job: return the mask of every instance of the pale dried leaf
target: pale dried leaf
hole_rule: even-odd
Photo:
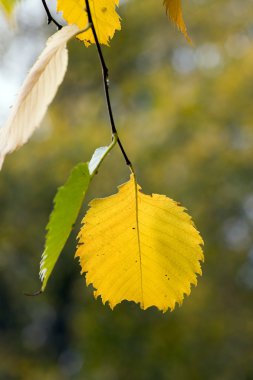
[[[25,144],[34,131],[39,125],[45,114],[49,105],[52,101],[64,77],[67,68],[68,56],[66,45],[67,41],[72,37],[77,34],[79,30],[77,26],[72,25],[63,28],[48,39],[46,46],[44,50],[34,65],[26,78],[16,102],[7,121],[6,125],[0,128],[0,170],[6,154]]]

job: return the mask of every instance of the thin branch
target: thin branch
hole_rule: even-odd
[[[117,142],[123,155],[127,165],[131,168],[132,172],[133,171],[133,167],[131,162],[128,157],[122,144],[118,136],[118,134],[116,126],[114,120],[113,114],[110,97],[109,90],[109,71],[104,58],[100,44],[98,40],[97,34],[95,28],[92,17],[89,2],[89,0],[85,0],[86,8],[88,19],[88,21],[91,26],[92,31],[96,45],[102,69],[103,80],[106,100],[108,112],[110,120],[111,128],[113,137],[115,134],[117,137]]]
[[[48,24],[50,24],[52,21],[57,27],[59,31],[62,27],[62,25],[57,22],[52,16],[46,2],[46,0],[42,0],[42,3],[46,12],[48,20]]]

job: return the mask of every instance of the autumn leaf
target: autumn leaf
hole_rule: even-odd
[[[112,39],[116,30],[120,30],[121,28],[119,15],[117,13],[115,7],[119,5],[119,0],[89,0],[90,7],[93,21],[94,25],[98,38],[99,42],[102,44],[108,45],[111,38]],[[85,9],[85,0],[57,0],[57,10],[63,14],[63,18],[67,21],[68,24],[76,24],[81,30],[87,25],[88,21],[87,13]],[[88,46],[95,42],[92,31],[88,29],[88,31],[79,35],[78,34],[78,38],[84,41],[85,45]]]
[[[191,290],[191,284],[197,285],[197,274],[201,274],[200,261],[204,259],[201,247],[203,242],[190,217],[180,205],[163,195],[152,194],[152,196],[143,194],[132,174],[130,180],[119,187],[119,192],[107,198],[94,200],[90,204],[90,208],[83,220],[83,225],[79,234],[79,243],[76,254],[80,261],[82,272],[86,272],[86,279],[87,285],[92,284],[95,289],[94,293],[95,297],[101,296],[103,303],[109,302],[111,308],[124,300],[133,301],[140,304],[142,309],[155,306],[164,312],[169,308],[173,310],[176,303],[181,304],[185,294],[189,295]]]
[[[178,28],[184,35],[186,39],[190,42],[191,42],[190,38],[187,32],[187,30],[183,17],[182,11],[181,0],[164,0],[164,4],[171,20],[175,23]]]
[[[66,47],[67,41],[78,33],[79,29],[74,25],[63,28],[48,39],[46,47],[32,68],[25,81],[7,122],[0,130],[0,170],[6,155],[25,143],[39,125],[45,114],[49,105],[53,99],[64,77],[67,68],[68,58],[68,53]]]

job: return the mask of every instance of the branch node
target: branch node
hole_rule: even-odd
[[[48,18],[47,23],[48,25],[52,22],[56,25],[58,30],[62,29],[62,25],[57,22],[52,16],[46,2],[46,0],[42,0],[42,3],[47,15],[47,20]]]

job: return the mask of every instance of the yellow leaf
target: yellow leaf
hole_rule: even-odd
[[[185,294],[189,295],[191,290],[191,284],[197,285],[197,274],[201,274],[200,260],[204,260],[201,246],[203,242],[190,217],[181,206],[166,196],[157,194],[147,195],[142,193],[132,174],[130,180],[119,187],[119,193],[104,199],[96,199],[91,202],[89,210],[83,220],[83,226],[79,234],[79,243],[76,254],[80,259],[82,273],[86,272],[86,285],[93,284],[95,297],[101,296],[103,303],[109,302],[111,308],[124,300],[133,301],[140,304],[142,309],[155,306],[164,312],[169,308],[174,309],[176,303],[181,304]]]
[[[115,30],[121,30],[120,19],[115,9],[116,6],[118,6],[119,0],[89,0],[92,16],[93,21],[97,34],[100,43],[103,44],[108,45],[110,40],[114,36]],[[87,25],[88,21],[87,14],[85,6],[85,0],[58,0],[57,5],[57,10],[63,12],[63,16],[68,24],[76,24],[81,30]],[[92,31],[91,29],[86,32],[79,35],[78,34],[78,38],[84,41],[85,45],[88,46],[93,43],[95,43]]]
[[[164,0],[164,3],[167,11],[171,20],[175,23],[178,28],[184,35],[186,39],[190,42],[191,42],[190,38],[187,32],[187,30],[183,17],[181,4],[181,0]]]

